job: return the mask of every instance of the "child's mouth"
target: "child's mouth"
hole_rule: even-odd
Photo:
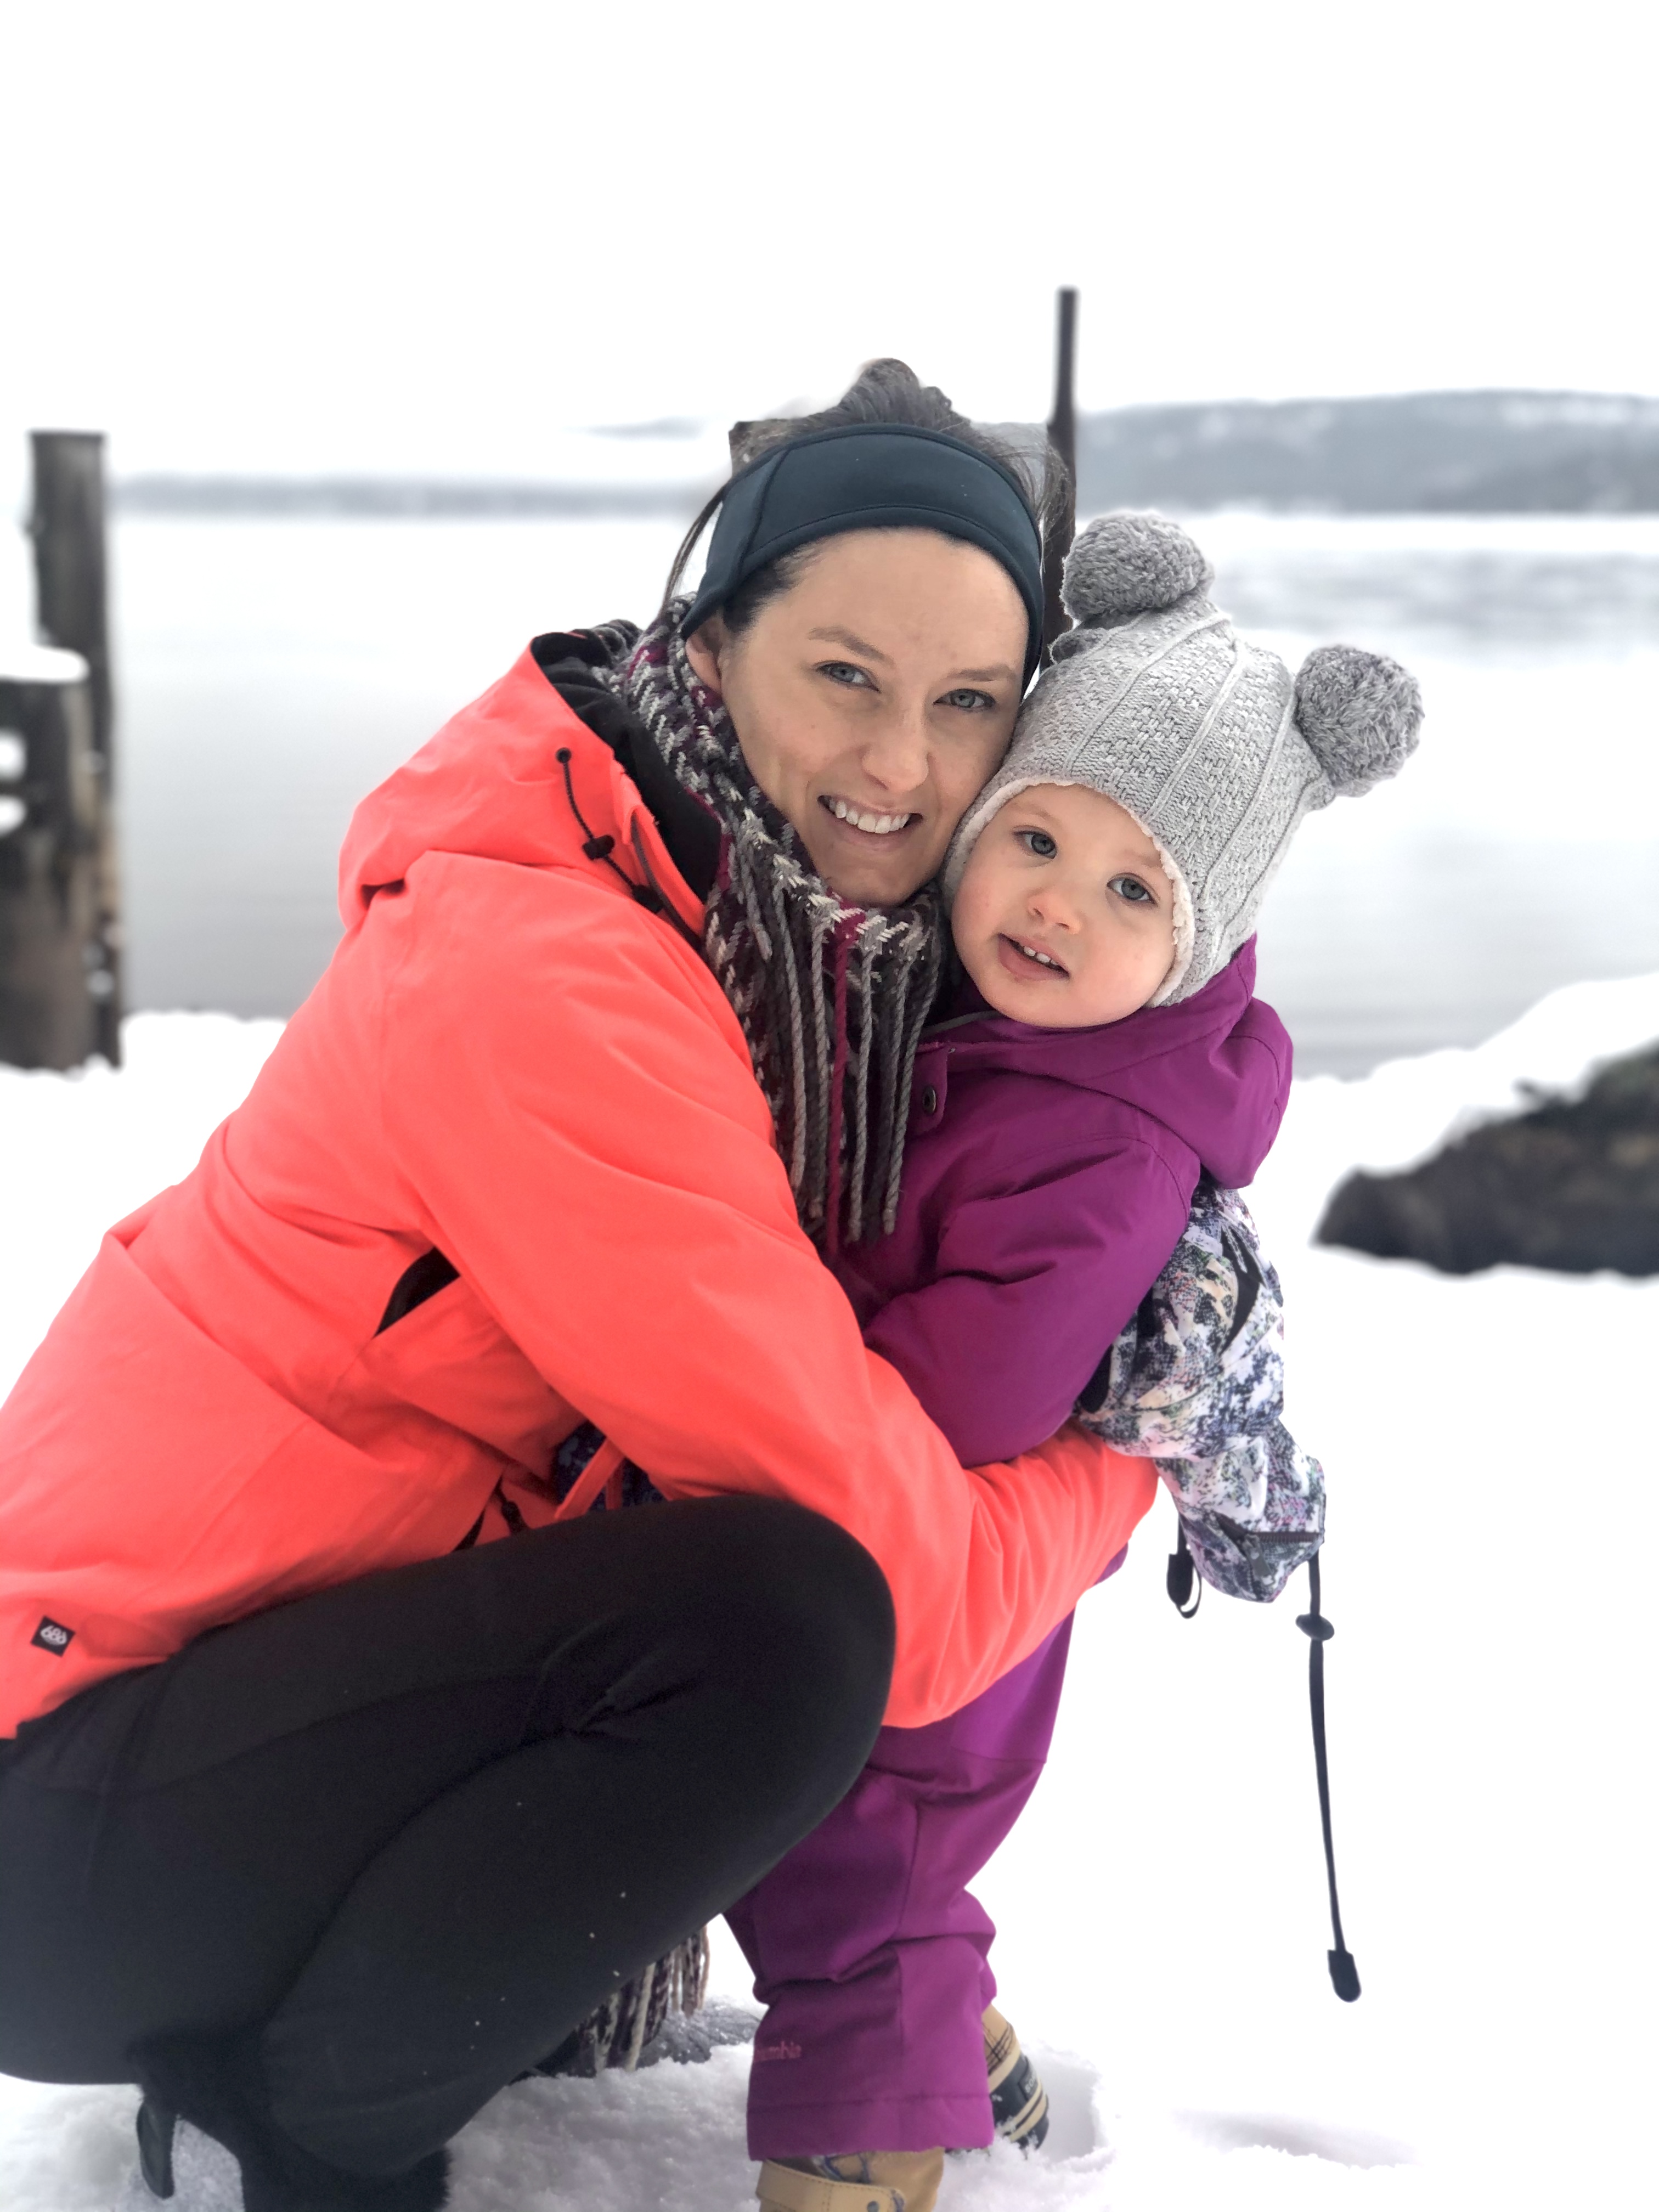
[[[1033,944],[1002,934],[998,937],[998,949],[1000,963],[1008,972],[1022,978],[1050,976],[1061,981],[1068,979],[1069,972],[1054,957]]]

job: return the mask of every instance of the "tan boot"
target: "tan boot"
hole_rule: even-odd
[[[997,2136],[1028,2151],[1040,2147],[1048,2130],[1048,2103],[1047,2093],[1029,2057],[1023,2053],[1013,2027],[993,2006],[983,2015],[987,2073]]]
[[[944,2151],[855,2154],[786,2164],[769,2160],[763,2165],[757,2190],[763,2212],[933,2212],[944,2171]]]

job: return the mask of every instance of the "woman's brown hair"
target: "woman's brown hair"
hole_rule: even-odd
[[[947,434],[996,461],[1012,476],[1038,524],[1046,551],[1055,533],[1070,529],[1071,497],[1065,465],[1045,434],[1031,448],[961,416],[939,387],[922,385],[906,363],[888,357],[869,362],[840,400],[816,414],[738,422],[729,434],[733,476],[775,447],[812,432],[858,425],[899,425]],[[728,634],[740,636],[767,602],[791,588],[819,548],[815,543],[787,553],[747,579],[720,610]],[[691,524],[676,554],[664,593],[664,608],[678,592],[692,556],[726,497],[729,479],[708,501]]]

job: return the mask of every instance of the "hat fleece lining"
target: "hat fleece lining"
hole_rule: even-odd
[[[1103,791],[1100,795],[1112,799],[1152,842],[1173,891],[1174,958],[1169,971],[1147,1004],[1155,1006],[1168,1003],[1178,990],[1191,965],[1195,940],[1195,917],[1188,887],[1173,856],[1152,830],[1120,799]],[[1012,799],[1033,787],[1099,789],[1087,780],[1043,775],[1005,785],[968,824],[969,834],[960,864],[953,872],[953,879],[944,886],[947,906],[952,902],[972,852],[994,817]]]

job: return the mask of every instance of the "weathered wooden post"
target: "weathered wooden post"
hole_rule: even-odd
[[[1058,290],[1054,397],[1048,428],[1049,439],[1065,464],[1069,507],[1064,526],[1045,547],[1044,572],[1045,611],[1044,643],[1046,650],[1069,624],[1060,601],[1061,571],[1075,527],[1076,438],[1075,372],[1078,291],[1068,286]]]
[[[95,821],[96,930],[82,946],[87,986],[95,1012],[95,1049],[117,1066],[121,1060],[120,1022],[125,1010],[118,866],[114,799],[115,718],[109,619],[107,535],[103,438],[100,434],[37,432],[32,435],[34,495],[33,520],[39,622],[48,642],[81,654],[88,664],[93,717],[93,757],[88,764]]]
[[[112,695],[108,637],[102,439],[94,434],[39,433],[33,436],[34,498],[33,515],[39,622],[48,644],[0,660],[0,1060],[23,1066],[70,1067],[98,1052],[118,1065],[121,1006],[118,915],[112,786]]]

